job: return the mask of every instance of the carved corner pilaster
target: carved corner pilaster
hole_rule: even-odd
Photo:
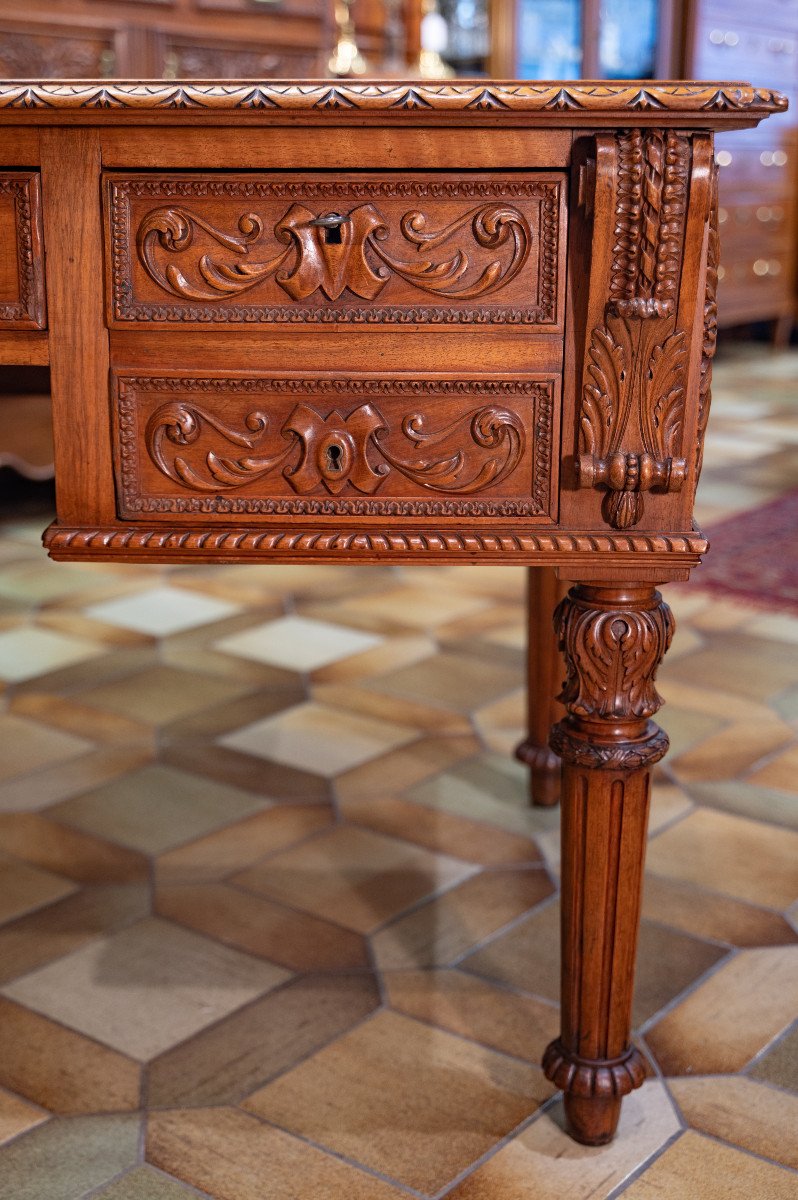
[[[643,518],[645,492],[681,492],[694,463],[684,450],[691,334],[680,305],[680,286],[685,255],[694,139],[692,135],[675,130],[635,130],[614,136],[611,155],[597,158],[597,180],[613,198],[596,216],[594,227],[594,261],[604,264],[597,272],[601,294],[595,295],[592,281],[591,306],[595,316],[585,358],[576,467],[578,487],[603,489],[606,493],[602,508],[605,522],[617,530],[635,527]]]

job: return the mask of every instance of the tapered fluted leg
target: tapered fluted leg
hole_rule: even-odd
[[[642,1057],[630,1042],[632,999],[652,766],[667,751],[667,737],[650,719],[661,703],[654,686],[655,672],[671,640],[673,625],[669,610],[653,587],[577,585],[560,605],[557,615],[560,643],[566,655],[567,679],[562,695],[568,714],[552,733],[552,743],[562,760],[562,1008],[560,1037],[549,1046],[543,1059],[546,1076],[565,1091],[565,1110],[570,1132],[580,1142],[597,1146],[613,1139],[623,1097],[642,1083],[645,1073]]]
[[[554,725],[565,713],[557,698],[565,671],[553,628],[553,613],[567,591],[567,585],[559,581],[552,568],[529,568],[528,573],[527,595],[528,635],[527,710],[528,736],[516,749],[516,757],[530,767],[530,800],[533,805],[550,807],[558,803],[560,795],[560,760],[549,744],[549,736]]]

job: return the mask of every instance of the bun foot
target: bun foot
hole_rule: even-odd
[[[579,1143],[590,1146],[600,1146],[611,1142],[616,1132],[621,1110],[621,1098],[614,1096],[585,1098],[566,1093],[564,1097],[564,1104],[567,1132]]]

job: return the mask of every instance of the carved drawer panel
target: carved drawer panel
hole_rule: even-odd
[[[242,174],[110,174],[106,176],[109,321],[113,325],[269,323],[274,322],[462,325],[500,323],[555,333],[562,328],[562,286],[565,245],[565,183],[563,174],[509,172],[499,175],[410,173],[361,176]]]
[[[224,522],[237,515],[251,520],[276,515],[353,517],[460,518],[522,517],[538,525],[552,522],[560,383],[555,375],[520,376],[510,380],[491,378],[350,377],[175,373],[149,374],[116,370],[113,375],[115,466],[120,517],[149,520],[155,514]]]
[[[43,329],[46,323],[41,220],[40,187],[38,174],[29,172],[1,172],[0,177],[0,244],[5,249],[0,259],[0,327],[8,329]]]

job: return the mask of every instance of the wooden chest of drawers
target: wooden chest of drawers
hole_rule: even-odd
[[[707,545],[691,518],[709,405],[719,263],[714,130],[749,127],[785,106],[780,95],[739,84],[493,84],[452,84],[7,84],[0,86],[0,152],[9,190],[0,192],[0,224],[19,274],[7,267],[8,319],[20,327],[0,337],[7,362],[36,353],[51,363],[59,517],[45,538],[53,558],[151,562],[512,562],[577,582],[556,610],[557,639],[566,656],[565,715],[552,732],[551,749],[563,759],[563,1033],[545,1052],[545,1072],[565,1093],[570,1128],[585,1143],[612,1137],[623,1097],[645,1077],[642,1057],[628,1039],[650,772],[668,745],[652,718],[660,705],[653,678],[673,634],[670,613],[654,584],[687,577]],[[555,644],[533,612],[532,684],[554,677]],[[48,313],[45,333],[37,202],[40,180]],[[533,743],[523,753],[533,765],[551,752]]]

